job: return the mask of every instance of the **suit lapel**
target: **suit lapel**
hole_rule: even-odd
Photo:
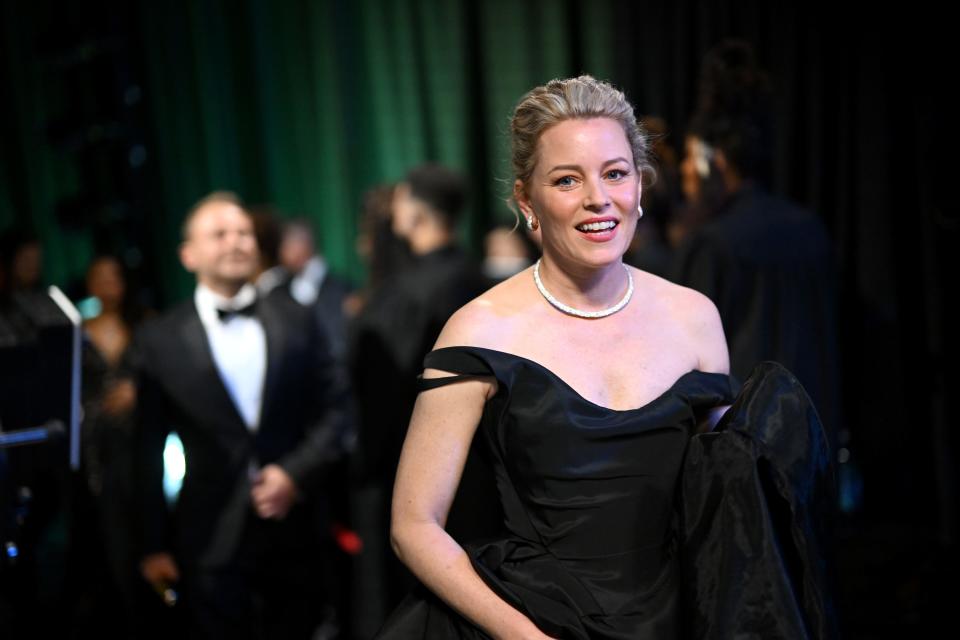
[[[218,415],[229,416],[230,422],[234,423],[245,432],[247,431],[244,421],[225,386],[213,359],[211,348],[204,328],[194,304],[190,304],[190,313],[187,313],[181,326],[182,337],[187,347],[186,352],[191,361],[190,366],[203,390],[203,401],[214,403]]]
[[[282,357],[284,352],[286,335],[283,319],[274,305],[270,305],[264,297],[257,304],[257,316],[260,320],[264,330],[266,346],[266,369],[264,377],[264,386],[261,400],[260,423],[261,429],[266,422],[273,400],[276,394]]]

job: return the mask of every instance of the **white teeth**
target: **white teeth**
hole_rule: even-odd
[[[590,223],[578,225],[576,229],[583,231],[598,231],[611,229],[618,224],[614,221],[604,221],[602,222]]]

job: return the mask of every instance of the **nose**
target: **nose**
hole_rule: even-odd
[[[232,251],[245,251],[250,242],[250,235],[242,232],[234,232],[226,235],[225,242],[227,248]]]
[[[587,186],[584,202],[584,208],[591,211],[596,212],[602,211],[610,204],[610,200],[602,182],[597,180],[589,180]]]

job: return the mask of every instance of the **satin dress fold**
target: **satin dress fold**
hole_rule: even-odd
[[[462,543],[479,575],[496,594],[529,617],[547,636],[575,640],[672,639],[693,636],[707,627],[714,634],[699,637],[735,637],[705,620],[728,593],[724,575],[712,575],[714,590],[689,571],[710,571],[725,558],[700,553],[692,564],[683,563],[682,553],[694,553],[687,535],[707,539],[723,550],[721,526],[728,508],[743,508],[736,500],[719,501],[707,475],[717,472],[705,462],[704,448],[697,448],[699,466],[684,478],[685,458],[699,417],[704,410],[737,401],[729,375],[689,370],[652,401],[631,410],[613,410],[587,400],[545,366],[518,355],[484,348],[459,346],[438,349],[426,355],[424,366],[458,375],[420,380],[422,391],[473,376],[495,376],[498,392],[486,402],[476,437],[482,438],[490,453],[504,515],[505,534],[495,540]],[[385,639],[488,638],[486,634],[421,586],[410,594],[386,622],[377,637]],[[794,607],[800,630],[809,627],[802,607]],[[790,376],[785,370],[767,368],[764,376]],[[731,614],[724,621],[738,626],[746,621]],[[682,499],[693,505],[685,510]],[[750,574],[749,565],[738,567]]]

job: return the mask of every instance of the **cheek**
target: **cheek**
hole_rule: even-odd
[[[541,221],[546,219],[548,227],[558,224],[565,220],[573,218],[579,205],[579,200],[570,194],[561,192],[538,193],[536,197],[531,197],[531,203],[537,216]]]
[[[407,229],[409,217],[408,210],[405,206],[399,205],[394,208],[391,222],[391,226],[394,232],[402,234]]]
[[[234,246],[246,253],[256,252],[257,250],[256,238],[252,235],[242,235],[237,238]]]
[[[637,213],[637,207],[640,203],[639,196],[636,184],[627,184],[619,185],[607,192],[613,204],[614,210],[622,217],[621,224],[631,221],[635,221]]]
[[[631,215],[622,223],[624,226],[624,230],[623,239],[628,246],[631,243],[636,231],[639,221],[639,216],[635,215]]]

